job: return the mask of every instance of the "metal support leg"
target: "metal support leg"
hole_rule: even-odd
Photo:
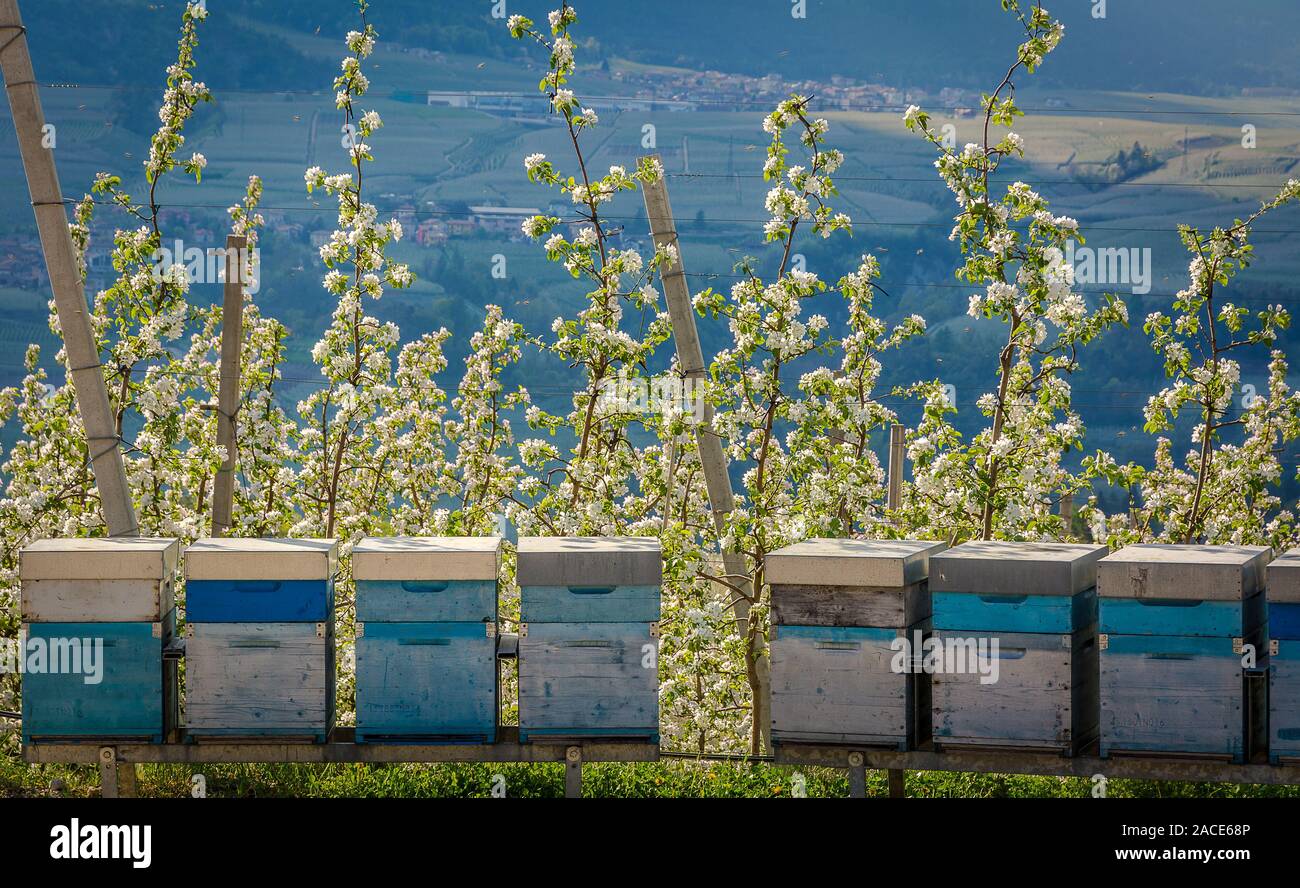
[[[582,752],[580,746],[569,746],[566,751],[565,772],[565,798],[582,798]]]
[[[101,797],[106,798],[133,798],[137,796],[136,764],[118,761],[115,749],[111,747],[100,748],[99,761],[101,780]]]
[[[902,769],[889,769],[888,774],[889,798],[906,798],[906,771]]]
[[[105,747],[99,751],[99,763],[101,779],[101,797],[106,798],[118,798],[118,776],[115,751],[111,748]]]
[[[137,798],[137,765],[130,763],[123,763],[119,762],[116,766],[117,772],[118,796],[122,798]]]
[[[865,758],[861,752],[852,752],[848,758],[849,793],[851,798],[866,798],[866,775]]]

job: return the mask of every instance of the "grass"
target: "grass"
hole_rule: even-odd
[[[173,798],[190,796],[193,775],[203,773],[208,797],[265,797],[492,798],[494,787],[503,785],[508,798],[557,798],[563,796],[563,765],[362,765],[336,765],[228,765],[208,767],[145,765],[139,767],[139,794],[144,797]],[[763,763],[670,760],[651,764],[594,764],[584,767],[584,796],[599,798],[788,798],[802,794],[808,797],[847,797],[849,785],[844,771],[814,768],[800,770]],[[908,796],[923,798],[1091,798],[1092,784],[1086,779],[937,772],[909,772]],[[88,797],[98,794],[98,773],[95,767],[27,765],[11,752],[0,754],[0,798],[53,796]],[[1112,780],[1106,789],[1110,798],[1300,797],[1300,788]],[[887,777],[884,771],[869,771],[866,788],[870,797],[887,797]]]

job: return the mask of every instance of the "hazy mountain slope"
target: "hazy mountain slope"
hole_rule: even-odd
[[[984,88],[1002,67],[1016,41],[1015,30],[991,0],[807,0],[805,19],[791,17],[792,0],[660,0],[652,6],[638,0],[590,0],[578,3],[582,38],[594,40],[587,57],[617,55],[645,62],[757,74],[776,73],[791,79],[843,75],[900,85]],[[1047,7],[1067,24],[1067,41],[1033,83],[1037,87],[1140,90],[1232,95],[1244,87],[1300,88],[1300,5],[1293,0],[1239,0],[1227,7],[1216,0],[1108,0],[1105,19],[1093,19],[1094,0],[1058,0]],[[182,0],[42,0],[23,4],[42,78],[152,84],[168,54]],[[342,33],[354,19],[354,0],[224,0],[211,4],[213,20],[203,39],[227,61],[209,77],[214,85],[247,87],[320,84],[318,67],[231,20],[246,17],[308,33]],[[386,39],[412,46],[497,57],[516,52],[487,0],[374,0],[370,17]],[[555,0],[511,0],[506,8],[542,21]],[[66,40],[66,22],[77,20],[77,40]],[[87,46],[118,46],[113,53],[86,53]]]

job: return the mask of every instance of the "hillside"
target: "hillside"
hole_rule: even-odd
[[[1175,226],[1229,222],[1296,170],[1300,151],[1300,97],[1191,95],[1200,87],[1219,94],[1296,75],[1292,65],[1268,65],[1299,30],[1279,25],[1286,5],[1247,0],[1237,7],[1258,13],[1249,28],[1278,23],[1252,51],[1209,54],[1195,63],[1163,57],[1160,46],[1136,47],[1120,3],[1100,23],[1067,9],[1072,38],[1044,70],[1021,131],[1035,165],[1007,171],[1039,186],[1060,211],[1080,218],[1090,246],[1151,251],[1149,288],[1127,296],[1134,325],[1091,346],[1075,391],[1093,440],[1124,457],[1149,458],[1152,444],[1141,431],[1141,405],[1162,377],[1139,323],[1183,285],[1187,263]],[[581,293],[512,227],[493,228],[472,222],[471,205],[545,208],[553,197],[525,180],[520,162],[533,150],[564,157],[564,136],[540,114],[425,105],[426,90],[534,92],[536,75],[478,3],[455,3],[431,17],[426,3],[378,0],[373,17],[388,40],[374,58],[372,103],[385,119],[371,191],[383,213],[399,216],[412,234],[397,249],[420,278],[413,290],[386,297],[376,312],[399,323],[406,340],[443,325],[454,331],[448,357],[457,362],[485,304],[496,303],[532,330],[546,330],[556,315],[570,310]],[[309,165],[342,166],[337,114],[328,90],[350,1],[252,0],[222,4],[201,41],[199,74],[215,88],[217,103],[196,115],[188,143],[210,159],[202,183],[165,188],[169,230],[192,240],[216,239],[224,226],[224,212],[252,173],[266,182],[263,307],[292,330],[286,399],[302,397],[317,372],[307,355],[329,315],[312,236],[333,226],[331,207],[304,194],[301,171]],[[806,21],[793,21],[784,3],[720,3],[706,23],[695,6],[668,0],[666,16],[637,19],[653,40],[615,28],[619,3],[592,5],[584,15],[597,44],[576,85],[586,96],[623,96],[648,87],[668,94],[704,66],[758,75],[775,70],[817,81],[811,92],[830,95],[830,74],[861,66],[854,76],[904,83],[927,69],[926,90],[987,85],[1006,32],[971,24],[971,33],[1000,35],[964,50],[961,71],[945,61],[956,54],[907,47],[955,44],[962,22],[988,21],[976,4],[949,4],[928,38],[918,4],[883,2],[871,5],[890,27],[873,30],[859,4],[812,0]],[[949,240],[952,198],[934,174],[931,149],[903,131],[897,110],[829,110],[832,143],[846,152],[838,204],[856,220],[855,236],[804,246],[810,268],[833,280],[865,252],[877,253],[883,264],[881,311],[891,320],[917,311],[931,321],[932,333],[886,367],[886,387],[931,378],[957,381],[959,405],[975,423],[974,401],[989,383],[991,348],[965,312],[969,291],[952,278],[958,252]],[[728,288],[738,260],[753,255],[762,269],[774,262],[761,240],[764,93],[743,76],[730,75],[716,88],[724,98],[641,111],[593,98],[603,122],[590,138],[595,165],[630,164],[642,153],[644,126],[653,125],[682,230],[693,289]],[[59,164],[66,194],[81,194],[100,169],[120,173],[136,188],[159,90],[156,82],[174,43],[175,4],[122,0],[120,16],[88,18],[84,38],[109,48],[91,57],[56,37],[75,9],[70,0],[52,0],[26,9],[39,78],[78,87],[45,90],[46,115],[60,126]],[[1300,216],[1284,211],[1259,234],[1257,264],[1231,294],[1246,304],[1297,303],[1290,284],[1300,272]],[[16,350],[27,341],[55,342],[44,328],[45,296],[35,279],[0,282],[0,315],[11,356],[0,358],[0,384],[20,377]],[[0,249],[23,269],[40,266],[22,177],[0,178]],[[1211,29],[1228,41],[1246,33],[1248,15],[1173,16],[1170,46],[1186,46]],[[571,392],[571,377],[551,361],[527,360],[522,371],[543,403]],[[628,242],[646,243],[644,209],[634,194],[614,206]],[[113,226],[126,223],[105,207],[91,253],[105,261]],[[19,170],[11,129],[0,130],[0,169]],[[973,119],[940,113],[962,142],[974,138]],[[704,324],[705,348],[720,348],[726,330]],[[1258,148],[1241,145],[1243,121],[1258,127]],[[196,285],[195,300],[220,298],[216,285]],[[1163,91],[1105,90],[1104,85],[1131,82]],[[829,299],[816,309],[835,319],[844,308]],[[1217,80],[1214,88],[1178,79],[1188,73]],[[736,29],[736,39],[718,40],[717,21]],[[1263,367],[1246,367],[1243,380],[1262,382]],[[489,273],[496,256],[507,262],[504,279]],[[778,95],[789,85],[779,80],[761,87]],[[1109,28],[1100,47],[1088,29]],[[1152,0],[1143,15],[1172,5]],[[103,264],[91,286],[107,281]],[[891,46],[872,43],[887,32]]]
[[[806,18],[793,19],[791,0],[660,0],[653,15],[639,14],[641,3],[595,1],[576,4],[595,58],[626,57],[638,62],[759,75],[775,73],[787,79],[840,75],[908,86],[982,88],[1000,66],[1015,38],[1011,30],[990,28],[986,5],[965,0],[806,0]],[[1058,0],[1047,7],[1066,23],[1068,39],[1035,83],[1035,88],[1110,89],[1214,95],[1237,94],[1243,88],[1300,89],[1298,12],[1291,0],[1240,0],[1227,8],[1213,0],[1149,0],[1107,3],[1105,19],[1093,18],[1093,0]],[[82,0],[41,0],[25,9],[35,53],[52,79],[152,84],[170,49],[170,27],[181,0],[116,0],[99,4]],[[262,51],[273,47],[227,17],[242,17],[308,34],[331,33],[355,8],[351,0],[228,0],[210,5],[223,26],[204,37],[208,46],[221,51],[228,64],[209,78],[214,85],[246,88],[319,84],[318,72],[291,53]],[[454,0],[433,5],[426,0],[384,0],[373,4],[371,19],[385,36],[413,47],[498,58],[517,55],[486,0]],[[508,7],[541,20],[554,3],[533,1]],[[115,60],[86,56],[80,45],[118,46]],[[63,41],[63,22],[79,21],[78,40]],[[85,15],[86,6],[111,9],[111,14]]]

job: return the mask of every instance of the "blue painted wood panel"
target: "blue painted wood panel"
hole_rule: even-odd
[[[896,661],[905,670],[910,663],[895,643],[901,634],[912,637],[908,629],[781,625],[771,629],[772,742],[857,743],[906,749],[915,743],[915,681],[925,678],[892,668]]]
[[[1100,605],[1100,632],[1120,635],[1193,636],[1216,638],[1240,637],[1253,631],[1264,621],[1264,597],[1260,594],[1243,601],[1203,601],[1187,599],[1102,598]]]
[[[1270,656],[1269,737],[1270,759],[1275,763],[1282,759],[1300,760],[1300,640],[1285,639],[1278,642],[1278,653]]]
[[[26,672],[22,679],[23,743],[48,739],[130,738],[159,744],[165,738],[163,648],[170,639],[170,624],[164,624],[156,636],[154,623],[41,623],[25,625],[30,651],[32,641],[43,643],[48,650],[68,650],[62,643],[77,640],[78,656],[85,652],[102,667],[98,683],[87,684],[90,661],[80,657],[79,673]],[[64,669],[77,664],[63,656]],[[51,669],[52,661],[47,658],[45,669]]]
[[[944,667],[931,675],[933,738],[936,745],[1043,748],[1073,754],[1095,739],[1097,731],[1096,639],[1095,624],[1084,631],[1063,634],[951,631],[934,633],[935,640],[960,652],[966,661],[964,669],[956,656],[944,657]],[[970,655],[982,648],[986,659],[982,665],[971,664]]]
[[[983,632],[1005,632],[1061,634],[1088,627],[1097,621],[1097,599],[1095,589],[1087,589],[1073,596],[1057,595],[996,595],[961,592],[931,592],[933,625],[936,630]]]
[[[661,588],[657,585],[589,586],[526,586],[521,586],[521,620],[530,623],[622,623],[659,621]]]
[[[186,585],[186,618],[188,623],[232,623],[251,622],[284,623],[297,622],[314,623],[333,619],[334,584],[332,580],[189,580]]]
[[[1268,633],[1270,639],[1300,640],[1300,603],[1278,602],[1270,602],[1268,608]]]
[[[356,585],[357,619],[362,622],[410,623],[415,622],[495,622],[497,617],[497,584],[495,580],[447,581],[357,580]]]
[[[649,623],[529,623],[527,634],[521,633],[519,645],[519,713],[521,741],[544,737],[629,737],[658,742],[658,639],[652,637]]]
[[[497,708],[496,634],[488,636],[485,623],[366,623],[356,643],[356,741],[361,742],[418,738],[433,742],[494,742]]]
[[[1245,687],[1241,655],[1233,653],[1233,639],[1189,636],[1136,636],[1110,634],[1100,655],[1101,725],[1100,750],[1103,757],[1121,751],[1224,756],[1241,762],[1245,755]]]

